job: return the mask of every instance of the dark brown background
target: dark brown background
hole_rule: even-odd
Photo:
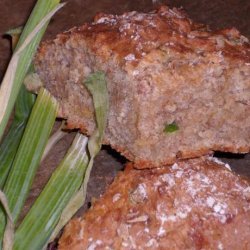
[[[48,38],[54,37],[56,33],[63,31],[73,26],[82,24],[86,21],[90,21],[96,12],[120,13],[131,10],[141,10],[145,11],[150,10],[156,5],[160,3],[166,3],[170,6],[183,7],[194,20],[208,24],[214,29],[230,27],[234,26],[240,30],[244,35],[250,38],[250,0],[189,0],[157,1],[154,5],[151,0],[68,0],[66,6],[55,15],[47,31],[46,36]],[[27,17],[36,1],[32,0],[0,0],[0,78],[1,80],[10,56],[10,45],[8,40],[3,37],[4,32],[14,27],[24,24]],[[98,156],[95,162],[88,190],[88,200],[83,209],[87,207],[91,197],[98,197],[104,190],[107,184],[111,183],[117,171],[121,169],[126,159],[120,158],[118,154],[111,150],[109,147],[105,147]],[[72,132],[62,140],[44,162],[41,166],[33,187],[31,195],[26,206],[26,211],[36,195],[40,192],[41,188],[48,179],[50,174],[64,154],[74,135]],[[246,155],[232,155],[226,154],[224,155],[218,155],[225,161],[229,162],[237,173],[250,176],[250,154]]]

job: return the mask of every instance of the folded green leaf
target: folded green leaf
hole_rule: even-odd
[[[95,111],[95,115],[96,119],[97,127],[93,134],[90,138],[88,143],[88,147],[90,155],[90,161],[87,169],[85,175],[83,186],[83,196],[85,201],[87,189],[87,184],[89,179],[93,164],[94,158],[97,154],[100,151],[105,130],[107,122],[109,105],[109,102],[107,86],[105,78],[105,74],[102,72],[97,72],[90,75],[85,82],[85,85],[89,91],[92,95]]]
[[[106,126],[109,106],[108,92],[105,78],[105,74],[102,72],[97,72],[90,75],[87,79],[85,83],[86,86],[92,95],[94,105],[97,124],[97,128],[91,136],[88,143],[88,147],[90,155],[90,158],[81,188],[76,192],[69,202],[67,206],[62,213],[60,220],[57,225],[50,239],[50,242],[54,240],[54,239],[63,227],[78,210],[84,203],[86,198],[87,186],[92,168],[93,164],[94,158],[100,150]]]
[[[100,149],[107,122],[107,118],[109,106],[108,92],[105,78],[105,74],[102,72],[97,72],[92,74],[86,79],[85,84],[85,85],[91,94],[92,96],[95,110],[95,114],[97,126],[97,128],[93,135],[91,136],[88,147],[89,149],[90,155],[94,157]]]
[[[38,96],[27,124],[26,128],[16,155],[10,172],[7,179],[3,190],[7,197],[14,222],[16,222],[20,213],[32,183],[33,179],[41,158],[56,117],[58,105],[54,98],[52,98],[48,91],[41,89]],[[3,211],[0,211],[0,237],[2,237],[5,224],[5,217]]]
[[[29,250],[38,249],[42,249],[48,241],[60,217],[63,210],[68,203],[72,196],[79,188],[82,182],[84,174],[88,162],[88,158],[86,151],[87,138],[84,136],[79,134],[75,137],[74,141],[67,154],[54,173],[40,195],[23,221],[16,231],[15,238],[14,249],[18,249],[22,250],[25,249]]]

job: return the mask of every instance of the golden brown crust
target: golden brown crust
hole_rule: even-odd
[[[59,249],[160,249],[248,249],[250,245],[250,186],[248,181],[235,175],[227,169],[224,164],[211,157],[179,162],[168,168],[160,168],[149,170],[133,170],[133,164],[128,165],[124,173],[120,173],[114,182],[100,199],[94,203],[91,209],[81,218],[72,220],[66,228],[59,244]]]
[[[236,59],[242,60],[248,63],[250,62],[250,47],[248,43],[248,39],[240,34],[238,30],[234,28],[216,31],[212,31],[205,25],[195,23],[187,17],[184,11],[176,8],[170,9],[166,6],[163,6],[156,11],[149,13],[145,13],[129,12],[119,16],[110,14],[101,13],[96,16],[92,24],[86,24],[80,27],[76,27],[62,34],[58,35],[58,39],[61,43],[65,43],[69,38],[73,36],[77,39],[83,37],[95,54],[103,59],[103,61],[107,60],[112,56],[116,57],[117,61],[124,65],[126,56],[131,55],[135,56],[133,63],[136,64],[139,59],[146,54],[154,49],[158,49],[162,46],[168,46],[182,53],[198,51],[214,52],[219,52],[223,55]],[[46,42],[40,49],[39,54],[43,55],[43,51],[50,42]]]

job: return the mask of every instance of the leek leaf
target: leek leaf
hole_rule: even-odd
[[[84,203],[86,198],[87,186],[92,168],[94,159],[100,149],[106,126],[109,106],[108,92],[105,78],[105,74],[102,72],[97,72],[90,75],[87,79],[85,83],[86,86],[92,95],[95,110],[95,114],[97,123],[97,127],[93,134],[90,138],[88,143],[88,147],[90,155],[90,158],[81,188],[76,192],[69,202],[67,206],[62,213],[60,220],[57,225],[50,239],[50,242],[54,240],[57,235],[63,227],[77,211]]]
[[[32,108],[35,101],[35,96],[27,91],[24,86],[22,86],[17,99],[15,106],[15,113],[13,121],[8,132],[0,145],[0,188],[4,188],[3,187],[12,164],[21,139],[30,114]]]
[[[11,169],[5,184],[3,190],[8,200],[14,223],[16,222],[20,213],[30,188],[37,168],[41,158],[56,117],[58,105],[54,98],[45,90],[41,89],[31,113],[20,144]],[[4,228],[6,222],[4,213],[0,210],[0,237],[2,237]]]
[[[86,152],[87,137],[80,134],[77,134],[72,144],[65,157],[51,177],[49,181],[37,199],[29,212],[17,230],[15,235],[14,250],[18,249],[22,250],[25,249],[29,250],[38,249],[42,249],[48,241],[61,215],[62,211],[69,201],[72,196],[79,188],[82,182],[85,170],[88,162],[88,158]]]
[[[23,85],[21,88],[16,101],[15,106],[15,111],[13,120],[7,134],[3,140],[0,145],[0,187],[2,189],[10,169],[13,161],[22,136],[30,113],[33,105],[35,101],[35,95],[27,91]],[[19,38],[22,28],[18,27],[20,28],[13,29],[7,32],[6,34],[10,35],[12,39],[12,49],[14,50]]]
[[[87,184],[89,179],[93,164],[94,158],[97,154],[101,148],[103,138],[107,122],[109,106],[109,102],[107,86],[105,78],[105,74],[102,72],[95,72],[89,76],[85,82],[85,85],[89,91],[92,95],[95,111],[97,127],[93,134],[90,138],[88,143],[88,147],[90,155],[90,160],[85,176],[83,186],[84,201],[85,200],[87,189]]]
[[[33,56],[40,41],[43,35],[49,20],[56,11],[64,5],[58,5],[59,0],[38,0],[36,5],[31,14],[31,15],[26,24],[18,42],[15,50],[7,69],[0,87],[0,139],[1,139],[13,108],[25,76],[27,73],[31,63]]]

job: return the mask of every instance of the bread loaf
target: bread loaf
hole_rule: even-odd
[[[183,159],[197,157],[208,154],[214,151],[223,151],[237,153],[248,153],[250,148],[250,50],[248,40],[235,29],[212,31],[206,26],[194,23],[179,9],[170,9],[165,6],[156,11],[148,13],[129,12],[122,15],[100,14],[96,16],[94,22],[77,27],[58,35],[55,40],[43,43],[35,59],[35,68],[46,87],[56,98],[60,104],[60,116],[67,119],[68,128],[80,128],[83,133],[91,134],[96,127],[92,99],[83,83],[86,78],[91,72],[103,70],[106,74],[110,106],[107,128],[105,134],[104,143],[110,144],[114,148],[135,163],[136,167],[141,168],[155,167],[173,163],[178,159]]]

